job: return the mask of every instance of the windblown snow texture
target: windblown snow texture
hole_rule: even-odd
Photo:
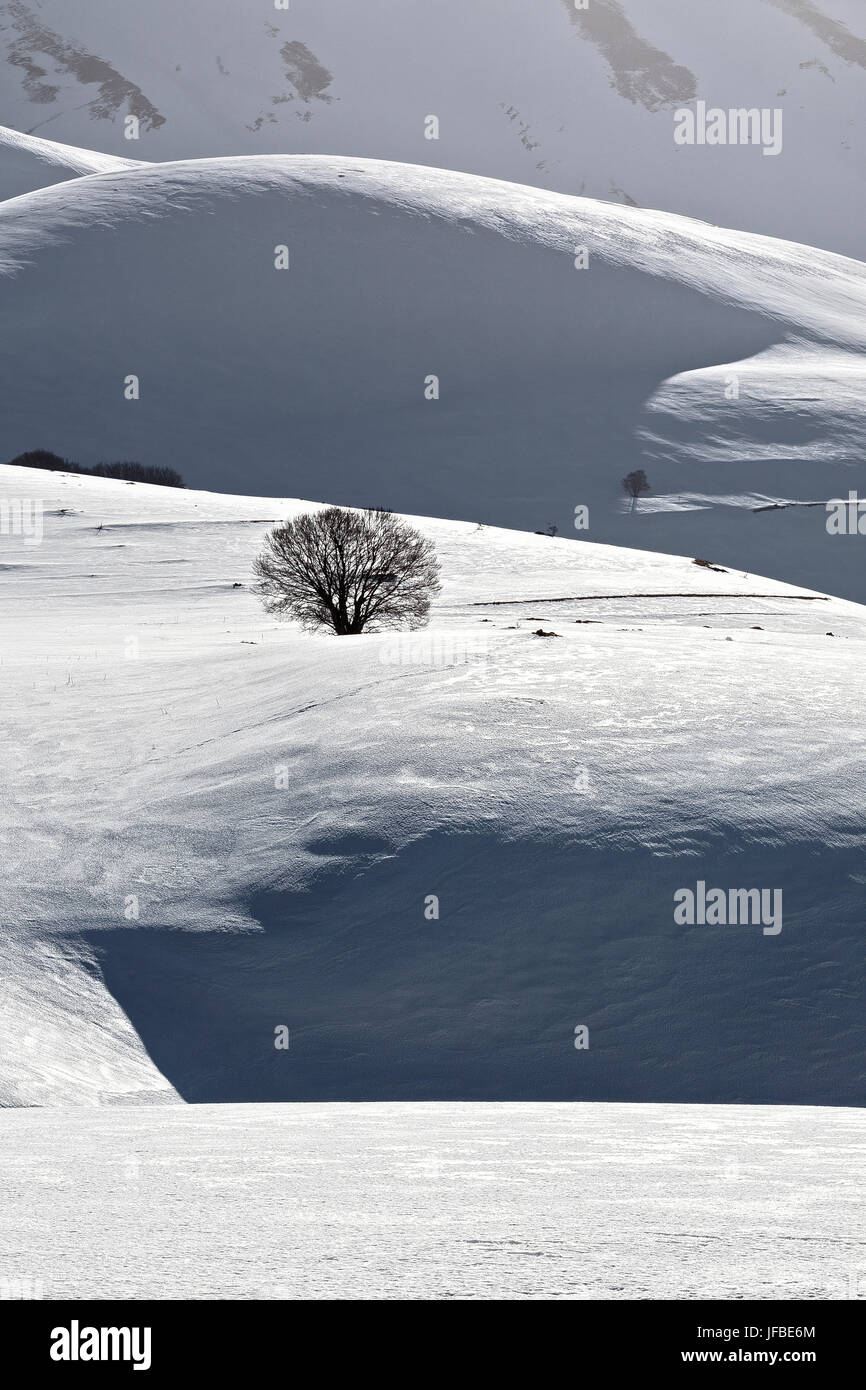
[[[594,0],[582,11],[570,0],[381,0],[365,7],[354,0],[291,0],[289,8],[211,0],[0,0],[0,121],[28,134],[152,162],[227,155],[343,154],[454,169],[631,206],[652,207],[862,256],[865,216],[862,86],[866,64],[866,31],[861,0],[725,0],[717,5],[686,0]],[[678,147],[673,141],[674,113],[699,99],[728,108],[779,108],[785,113],[783,154],[764,159],[758,149]],[[438,119],[438,139],[427,138],[429,115]],[[128,139],[130,114],[138,120],[137,140]]]
[[[826,535],[824,503],[859,486],[864,444],[864,272],[862,263],[810,248],[651,212],[421,167],[334,157],[277,157],[209,160],[137,168],[74,180],[0,204],[0,279],[6,328],[0,362],[5,407],[0,432],[4,458],[38,446],[90,464],[107,457],[173,465],[194,485],[308,496],[535,530],[552,523],[571,531],[576,505],[587,506],[592,540],[721,557],[734,566],[862,600],[866,595],[858,544]],[[659,505],[630,515],[621,504],[620,478],[634,465],[644,465]],[[757,513],[771,500],[822,504]],[[706,503],[685,516],[677,499],[695,493]],[[128,378],[138,378],[138,399],[126,399]],[[588,253],[588,269],[575,268],[579,248]]]
[[[8,545],[1,627],[7,735],[3,748],[5,921],[12,939],[3,973],[4,1099],[11,1104],[151,1098],[170,1087],[186,1101],[437,1099],[579,1099],[858,1105],[862,1097],[863,744],[858,721],[866,615],[858,605],[693,560],[458,523],[420,520],[442,558],[445,586],[427,631],[344,638],[308,635],[265,618],[249,588],[251,562],[269,525],[310,505],[6,469],[4,491],[44,502],[44,543]],[[702,880],[710,887],[783,889],[784,927],[677,925],[673,894]],[[589,1049],[575,1048],[576,1027],[589,1028]],[[275,1048],[275,1029],[289,1029],[289,1049]]]
[[[2,466],[3,889],[0,1102],[5,1105],[308,1101],[587,1101],[862,1105],[863,739],[859,734],[866,592],[859,537],[828,534],[825,502],[859,488],[865,440],[862,133],[855,113],[866,57],[855,0],[733,0],[721,7],[597,0],[584,12],[567,3],[294,4],[254,18],[227,0],[0,0],[0,309],[0,462],[42,448],[84,465],[119,459],[179,469],[189,492]],[[271,623],[249,590],[253,561],[270,524],[322,503],[386,506],[414,518],[440,551],[445,585],[427,632],[337,639]],[[700,101],[771,110],[785,120],[780,150],[676,145],[675,113]],[[761,889],[779,912],[751,926],[675,916],[676,902]],[[639,467],[652,491],[631,508],[620,480]]]
[[[858,1252],[863,1240],[862,1167],[865,1117],[862,1111],[784,1107],[545,1105],[310,1104],[68,1112],[8,1113],[4,1118],[4,1183],[0,1189],[0,1219],[25,1287],[44,1299],[594,1299],[850,1299],[864,1296],[866,1280]]]

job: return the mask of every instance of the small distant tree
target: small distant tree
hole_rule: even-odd
[[[318,512],[306,513],[273,529],[266,538],[264,551],[254,560],[255,588],[267,611],[297,621],[307,628],[329,627],[339,635],[359,634],[367,628],[421,627],[428,621],[431,601],[440,588],[439,565],[433,543],[405,521],[385,510],[357,511],[330,506]]]
[[[632,500],[632,510],[634,510],[641,495],[649,491],[650,487],[644,469],[635,469],[622,479],[622,487],[625,492]]]

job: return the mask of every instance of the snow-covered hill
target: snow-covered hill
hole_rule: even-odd
[[[380,0],[364,7],[355,0],[294,0],[285,5],[213,0],[1,0],[0,59],[4,73],[0,121],[26,133],[145,160],[270,153],[345,154],[435,165],[624,203],[653,206],[861,256],[864,250],[866,133],[862,101],[866,48],[862,0],[727,0],[719,5],[682,0],[466,0]],[[765,158],[758,147],[676,146],[673,113],[700,100],[712,107],[782,110],[784,123],[782,154]],[[438,139],[428,139],[430,115],[438,119]],[[129,116],[138,122],[136,141],[127,139]]]
[[[863,740],[860,716],[865,610],[742,572],[712,570],[681,558],[444,521],[421,521],[443,559],[444,588],[428,631],[334,639],[272,624],[246,586],[266,527],[307,504],[173,490],[8,468],[1,479],[7,504],[4,545],[0,641],[4,703],[2,1101],[14,1105],[181,1096],[188,1100],[479,1098],[740,1101],[857,1105],[862,1102]],[[698,886],[783,892],[782,927],[678,925],[674,893]],[[279,1027],[291,1033],[287,1051],[273,1045]],[[578,1027],[588,1027],[589,1048],[574,1046]]]
[[[124,159],[21,134],[0,126],[0,201],[8,199],[70,179],[95,173],[113,172],[136,167],[139,161]]]
[[[775,500],[820,503],[859,487],[866,430],[866,271],[859,261],[682,218],[422,167],[343,158],[276,157],[209,160],[149,166],[69,182],[0,204],[0,296],[2,311],[0,458],[43,447],[88,464],[107,458],[172,464],[194,485],[325,498],[536,530],[551,522],[571,532],[575,506],[589,507],[587,538],[701,555],[859,600],[866,599],[859,539],[827,535],[824,506],[751,513]],[[634,466],[646,467],[658,505],[632,516],[624,512],[619,481]],[[696,494],[701,505],[684,509],[681,498]]]

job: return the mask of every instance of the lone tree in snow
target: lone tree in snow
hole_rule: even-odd
[[[622,486],[624,491],[632,500],[632,511],[635,507],[642,494],[649,491],[650,487],[644,469],[635,469],[622,479]]]
[[[366,628],[422,627],[428,621],[431,600],[439,590],[439,565],[433,544],[409,524],[385,510],[356,511],[331,506],[318,512],[304,514],[275,528],[267,536],[264,549],[254,562],[255,591],[263,600],[266,610],[297,621],[307,628],[330,627],[339,635],[359,634]]]

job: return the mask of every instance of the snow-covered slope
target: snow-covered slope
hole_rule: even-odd
[[[102,154],[22,134],[0,126],[0,201],[66,180],[95,173],[114,172],[135,167],[141,162]]]
[[[857,539],[827,536],[823,507],[757,514],[712,503],[712,495],[745,497],[754,509],[775,498],[813,502],[846,494],[862,478],[866,388],[866,271],[860,261],[680,218],[449,172],[377,161],[300,157],[209,160],[151,166],[74,181],[0,204],[0,300],[2,308],[0,459],[39,447],[88,463],[122,457],[175,465],[192,485],[387,504],[403,511],[478,520],[533,530],[552,522],[570,532],[576,505],[588,506],[590,539],[698,554],[861,600],[866,591]],[[619,479],[641,464],[665,507],[624,514]],[[683,511],[676,498],[694,492],[709,499],[709,507]]]
[[[866,1235],[862,1180],[866,1143],[866,1111],[837,1108],[573,1104],[307,1104],[71,1112],[8,1112],[2,1117],[4,1182],[0,1187],[0,1224],[16,1262],[6,1285],[43,1299],[358,1299],[565,1299],[863,1299],[866,1281],[860,1254]]]
[[[441,552],[445,585],[428,631],[337,639],[272,624],[249,591],[250,565],[269,523],[306,506],[5,468],[4,498],[42,504],[44,541],[5,536],[0,614],[3,696],[3,902],[2,1099],[8,1104],[151,1097],[171,1085],[187,1100],[434,1098],[560,1098],[861,1104],[865,1037],[861,1001],[863,881],[861,686],[866,620],[864,609],[741,572],[711,570],[680,558],[444,521],[421,521]],[[783,891],[782,930],[676,924],[674,893],[697,886]],[[577,1026],[589,1027],[589,1049],[574,1048]],[[290,1030],[290,1048],[274,1049],[277,1028]]]
[[[862,114],[866,37],[862,0],[593,0],[585,6],[566,0],[387,0],[364,6],[353,0],[293,0],[287,5],[209,0],[0,0],[0,63],[4,72],[0,122],[29,133],[147,160],[267,153],[348,154],[455,168],[571,193],[666,209],[860,255],[864,248],[866,131]],[[675,110],[701,99],[711,106],[783,111],[783,152],[768,158],[756,147],[678,147],[673,140]],[[439,119],[438,139],[425,138],[430,115]],[[138,121],[137,141],[127,140],[129,115]]]

